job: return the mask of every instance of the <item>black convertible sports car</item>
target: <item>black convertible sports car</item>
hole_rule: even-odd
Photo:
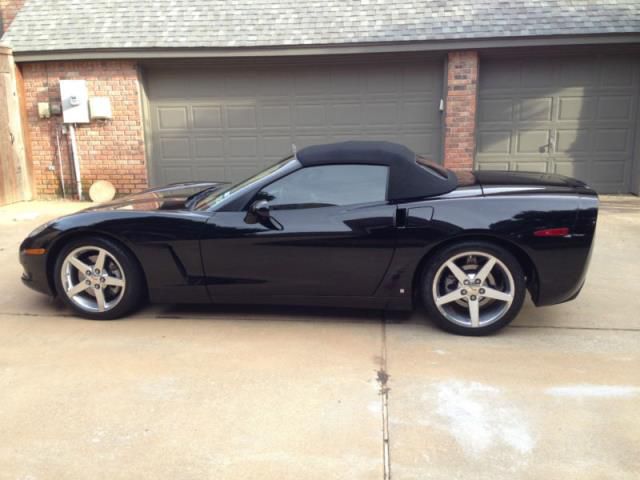
[[[421,301],[430,317],[446,330],[477,336],[498,330],[518,315],[527,289],[536,305],[551,305],[574,299],[582,288],[589,261],[597,217],[598,199],[596,193],[582,182],[562,176],[534,173],[480,171],[455,174],[399,145],[385,142],[347,142],[307,147],[236,185],[208,182],[179,184],[148,190],[57,219],[38,228],[25,239],[20,248],[24,283],[40,292],[60,296],[77,314],[93,319],[115,319],[133,311],[146,297],[153,302],[329,305],[408,310]]]

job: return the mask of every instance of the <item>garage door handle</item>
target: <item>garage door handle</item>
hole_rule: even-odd
[[[555,137],[551,136],[549,142],[547,145],[549,153],[550,152],[555,152]]]

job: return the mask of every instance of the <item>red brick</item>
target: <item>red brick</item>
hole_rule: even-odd
[[[455,170],[468,170],[473,168],[475,147],[475,140],[478,64],[478,54],[474,51],[449,52],[447,77],[448,81],[445,118],[444,165]]]
[[[89,95],[109,96],[112,104],[113,119],[105,122],[92,122],[86,125],[79,125],[76,132],[80,158],[83,185],[89,186],[98,179],[110,179],[120,194],[141,190],[147,187],[147,176],[145,150],[138,83],[137,64],[132,61],[71,61],[22,64],[25,87],[28,125],[34,162],[34,175],[37,187],[36,195],[45,198],[53,196],[60,191],[59,172],[48,172],[47,167],[53,163],[57,168],[55,132],[61,121],[61,117],[53,117],[48,120],[39,120],[37,113],[37,101],[60,102],[59,79],[86,79]],[[67,136],[60,136],[64,175],[68,193],[74,191],[74,183],[72,179],[72,169]],[[130,181],[136,177],[136,186]]]

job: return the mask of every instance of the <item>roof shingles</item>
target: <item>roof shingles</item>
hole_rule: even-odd
[[[640,0],[547,0],[533,2],[527,0],[191,0],[28,0],[5,36],[17,53],[74,50],[131,49],[190,47],[197,48],[320,45],[413,41],[501,38],[547,35],[574,35],[640,32]]]

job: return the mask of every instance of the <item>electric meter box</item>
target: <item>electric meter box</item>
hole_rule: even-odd
[[[89,115],[87,85],[85,80],[60,80],[60,86],[62,105],[63,123],[90,123]]]
[[[96,119],[100,120],[111,119],[112,117],[112,112],[111,105],[109,97],[89,97],[89,104],[90,116],[92,120]]]

